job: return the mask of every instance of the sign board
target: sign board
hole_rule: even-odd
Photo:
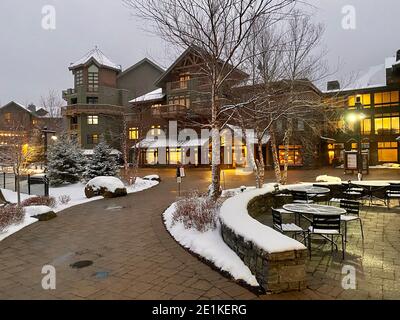
[[[177,183],[180,184],[182,183],[182,177],[177,177]]]
[[[180,169],[180,177],[185,177],[185,170],[182,166]]]
[[[357,152],[349,152],[347,153],[346,154],[346,170],[357,170],[358,166],[357,167],[358,161],[358,159]]]

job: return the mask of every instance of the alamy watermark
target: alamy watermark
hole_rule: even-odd
[[[342,28],[345,30],[355,30],[357,27],[357,21],[356,8],[352,5],[347,5],[342,8],[342,14],[344,15],[342,19]]]
[[[202,129],[200,134],[193,129],[183,129],[178,131],[178,126],[176,121],[169,121],[168,136],[165,131],[161,129],[152,129],[148,131],[145,139],[138,143],[138,147],[146,152],[146,162],[151,165],[154,164],[164,165],[169,164],[192,165],[207,165],[211,163],[230,165],[235,164],[241,166],[246,166],[251,164],[254,156],[254,147],[257,143],[253,129],[247,129],[243,130],[237,127],[233,127],[221,130],[216,130]]]
[[[43,5],[41,12],[42,14],[41,25],[44,30],[55,30],[56,28],[56,10],[54,6],[52,5],[45,5],[44,7]]]
[[[44,265],[41,272],[44,276],[42,279],[41,284],[43,289],[46,290],[56,290],[56,270],[54,266],[50,265]]]

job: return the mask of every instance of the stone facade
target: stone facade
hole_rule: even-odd
[[[297,250],[275,253],[269,253],[258,247],[253,243],[245,240],[242,236],[238,235],[233,231],[221,222],[221,228],[222,236],[225,242],[242,260],[249,268],[256,278],[260,285],[266,292],[277,293],[306,289],[306,260],[308,256],[307,250]],[[252,209],[262,207],[266,208],[266,204],[271,204],[274,198],[271,193],[254,199],[249,205]],[[284,201],[285,197],[275,197],[280,201]],[[271,205],[267,206],[270,210]]]

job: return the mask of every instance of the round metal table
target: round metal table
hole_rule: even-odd
[[[283,209],[290,212],[296,213],[301,215],[308,214],[312,215],[316,214],[327,215],[342,215],[347,213],[348,212],[344,209],[340,208],[331,206],[312,204],[300,204],[295,203],[291,204],[283,205]]]
[[[309,195],[321,195],[330,193],[330,189],[328,188],[323,187],[307,186],[297,186],[299,187],[295,187],[288,189],[291,191],[301,191],[305,192]]]
[[[381,191],[385,192],[386,188],[390,186],[390,183],[381,181],[354,181],[350,182],[354,185],[364,188],[367,194],[366,198],[369,200],[370,206],[373,204],[374,199],[378,201],[382,201],[386,204],[384,199],[380,198],[382,197],[377,196],[377,192],[379,196],[379,191]]]

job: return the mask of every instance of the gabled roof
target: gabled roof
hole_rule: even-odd
[[[190,46],[183,52],[167,70],[162,74],[160,78],[156,80],[155,85],[158,86],[162,86],[160,85],[171,72],[188,54],[194,50],[195,46]],[[245,72],[239,69],[237,69],[237,72],[242,74],[243,76],[248,77],[248,74]],[[198,49],[196,50],[200,50],[202,49]]]
[[[104,54],[98,47],[95,47],[94,49],[90,51],[84,56],[80,59],[74,63],[71,63],[69,70],[72,70],[82,66],[88,65],[90,63],[94,62],[101,67],[112,69],[117,71],[121,71],[122,70],[121,66],[116,64],[113,62],[107,57]]]
[[[17,102],[13,101],[10,102],[5,105],[1,107],[0,108],[1,109],[9,106],[13,104],[27,112],[33,114],[31,110],[30,110],[25,106]]]
[[[131,103],[137,103],[144,102],[155,101],[163,99],[166,96],[163,93],[161,88],[160,88],[153,91],[129,101]]]
[[[163,73],[166,71],[148,58],[145,58],[133,65],[118,75],[118,78],[120,78],[124,76],[133,70],[146,63],[148,63],[149,64],[162,73]]]

